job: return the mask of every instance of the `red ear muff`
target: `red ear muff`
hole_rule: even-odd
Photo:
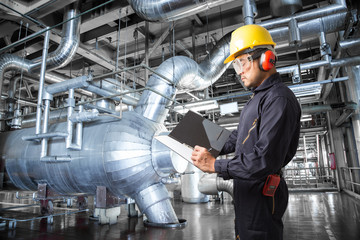
[[[270,50],[265,51],[267,52],[262,53],[260,60],[260,64],[259,65],[261,70],[266,71],[267,71],[271,70],[274,66],[276,62],[276,57],[274,53]]]

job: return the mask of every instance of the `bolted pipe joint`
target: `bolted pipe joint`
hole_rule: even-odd
[[[322,28],[323,28],[321,25],[321,30],[319,39],[321,44],[320,46],[320,50],[321,58],[329,63],[329,66],[327,67],[330,67],[330,63],[332,59],[331,56],[331,49],[330,44],[326,41],[326,37],[325,33]]]
[[[292,74],[292,82],[295,84],[302,82],[301,81],[300,73],[299,68],[294,68]]]
[[[21,110],[17,109],[14,112],[14,117],[11,122],[11,128],[18,129],[22,128],[21,127],[22,118],[21,115],[22,115]]]

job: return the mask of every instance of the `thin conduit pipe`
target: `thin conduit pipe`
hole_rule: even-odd
[[[49,119],[50,107],[50,100],[48,99],[47,98],[44,102],[44,106],[43,123],[43,127],[42,134],[47,134],[48,132]],[[48,138],[42,138],[41,143],[41,158],[47,156],[48,142]]]
[[[325,67],[333,68],[337,67],[352,66],[359,65],[360,63],[360,56],[354,56],[356,57],[351,57],[339,59],[335,59],[330,62],[330,63],[326,61],[322,60],[318,61],[305,63],[301,64],[300,65],[301,70],[305,70],[312,69],[324,66]],[[291,73],[295,70],[296,70],[298,66],[296,65],[292,65],[294,66],[290,66],[277,69],[277,71],[281,74]]]
[[[335,59],[340,60],[340,59],[344,54],[343,55],[344,50],[349,49],[347,48],[352,48],[356,47],[360,45],[360,40],[359,38],[357,39],[351,39],[343,40],[339,41],[339,49],[335,57]],[[340,69],[340,66],[336,66],[336,67],[332,67],[330,72],[329,75],[330,78],[334,78],[337,76]],[[330,88],[327,88],[324,92],[322,96],[323,99],[326,99],[330,92]],[[333,66],[336,64],[337,64],[335,60],[333,63]],[[352,64],[355,65],[357,64]]]
[[[346,49],[354,47],[356,47],[360,46],[360,38],[352,38],[354,39],[349,39],[343,40],[339,42],[339,47],[342,49]]]
[[[44,46],[43,48],[42,59],[41,69],[39,87],[38,94],[36,118],[37,119],[36,124],[36,134],[39,134],[40,132],[41,121],[42,109],[42,101],[44,86],[44,80],[46,68],[46,60],[48,52],[49,44],[49,31],[47,31],[45,35]]]
[[[243,3],[243,8],[242,8],[244,23],[246,25],[253,24],[254,22],[254,16],[252,4],[251,5],[252,0],[244,0]]]

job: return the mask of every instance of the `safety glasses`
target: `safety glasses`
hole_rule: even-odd
[[[232,63],[235,70],[238,75],[240,75],[243,71],[247,64],[250,62],[252,63],[253,59],[251,55],[248,54],[248,56],[244,58],[245,57],[241,58],[240,57],[236,58],[235,59]]]

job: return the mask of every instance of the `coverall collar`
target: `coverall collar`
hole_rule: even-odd
[[[263,81],[261,85],[253,89],[252,92],[255,94],[260,91],[265,90],[269,88],[280,81],[280,74],[277,72],[276,72],[269,77]]]

